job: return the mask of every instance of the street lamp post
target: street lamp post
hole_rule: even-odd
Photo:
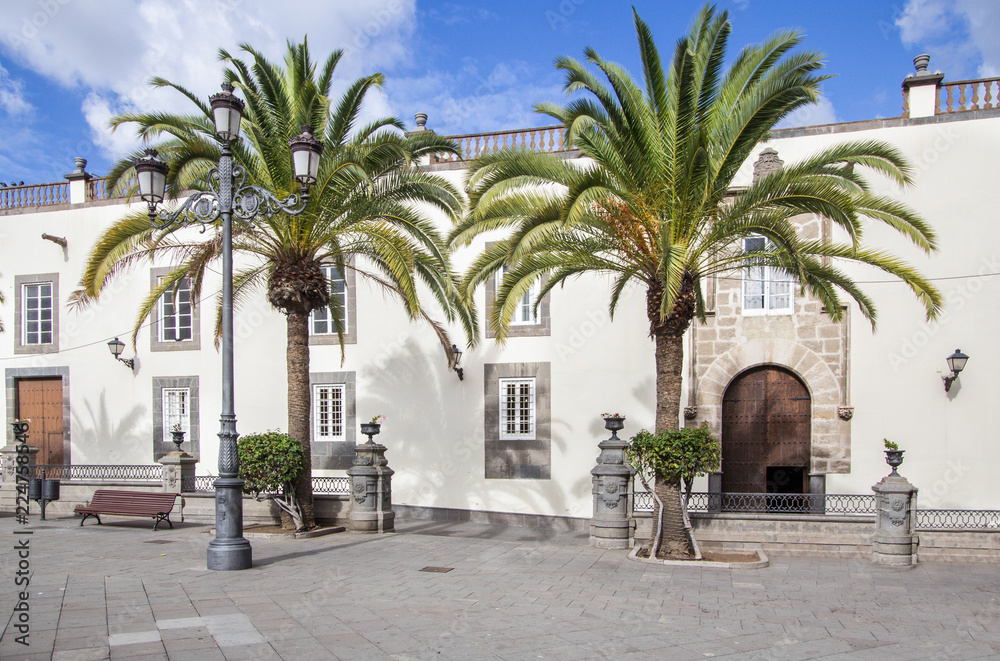
[[[244,103],[232,93],[233,87],[227,83],[222,85],[223,91],[210,97],[216,133],[222,143],[222,153],[217,167],[208,173],[208,191],[197,192],[185,200],[176,211],[156,213],[156,205],[163,201],[168,167],[154,149],[147,149],[145,156],[135,163],[141,198],[148,203],[150,223],[158,229],[199,224],[204,227],[221,218],[223,235],[222,348],[222,413],[220,419],[219,477],[215,482],[216,537],[209,544],[207,552],[207,568],[213,570],[238,570],[252,566],[252,546],[243,536],[242,480],[238,477],[239,469],[234,393],[233,346],[233,309],[232,222],[233,216],[250,223],[259,215],[270,217],[278,213],[296,215],[304,211],[308,198],[308,186],[316,180],[322,146],[311,134],[310,127],[302,127],[303,133],[290,141],[294,177],[301,185],[301,194],[291,194],[282,201],[265,189],[244,183],[246,173],[240,165],[234,165],[230,143],[238,139]]]

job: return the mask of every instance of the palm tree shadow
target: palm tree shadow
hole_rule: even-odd
[[[85,416],[73,411],[73,430],[75,455],[72,462],[80,464],[95,463],[100,459],[100,463],[117,464],[144,463],[139,459],[145,459],[144,448],[152,456],[152,439],[144,439],[141,426],[148,414],[148,409],[137,402],[121,419],[113,419],[108,407],[106,390],[101,390],[96,406],[91,400],[84,399]]]

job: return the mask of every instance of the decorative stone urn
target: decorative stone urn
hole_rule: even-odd
[[[171,431],[172,441],[176,446],[176,452],[182,452],[181,446],[184,441],[185,433],[184,431]]]
[[[892,469],[891,475],[898,475],[897,469],[902,463],[904,450],[885,450],[886,462]]]
[[[634,470],[625,463],[624,456],[625,441],[618,438],[616,433],[624,427],[624,417],[616,416],[605,417],[605,428],[612,432],[610,438],[599,443],[600,454],[597,458],[597,464],[591,472],[592,477],[593,514],[589,541],[592,546],[608,549],[625,549],[630,547],[634,523],[629,518],[628,504],[629,486]]]
[[[372,436],[380,434],[381,423],[361,423],[360,427],[361,429],[361,433],[368,436],[368,443],[374,443]]]

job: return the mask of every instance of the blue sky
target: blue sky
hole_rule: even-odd
[[[360,75],[382,70],[388,78],[384,89],[366,108],[370,115],[396,114],[412,125],[414,112],[428,112],[428,127],[446,135],[549,125],[552,121],[531,111],[535,102],[563,100],[561,75],[551,64],[560,54],[580,58],[586,45],[640,75],[630,3],[590,0],[475,2],[408,0],[316,1],[221,0],[36,0],[0,4],[0,181],[38,183],[62,180],[78,155],[88,159],[88,171],[102,176],[112,162],[138,144],[130,130],[108,131],[107,119],[120,112],[155,109],[185,112],[190,103],[168,90],[150,90],[145,81],[158,74],[206,97],[218,89],[222,71],[215,54],[221,46],[233,51],[246,41],[273,57],[280,58],[286,39],[299,40],[306,34],[316,60],[339,47],[348,51],[338,71],[339,90]],[[795,0],[728,0],[716,5],[729,12],[733,28],[730,53],[779,29],[796,28],[805,33],[804,47],[825,53],[830,80],[825,83],[825,99],[815,108],[803,110],[792,122],[803,125],[899,116],[901,104],[900,85],[917,53],[930,52],[932,69],[944,71],[948,80],[1000,75],[1000,3],[995,0],[844,0],[824,3]],[[637,0],[634,7],[651,26],[665,60],[703,3],[684,0]]]

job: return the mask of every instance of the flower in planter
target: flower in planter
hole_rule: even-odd
[[[889,440],[884,438],[883,440],[884,444],[885,450],[890,451],[898,451],[899,449],[898,444]]]
[[[182,432],[184,431],[180,423],[174,423],[171,428],[171,432]]]
[[[375,416],[371,419],[370,424],[380,424],[387,419],[386,416],[380,414]]]
[[[619,413],[602,413],[601,416],[603,418],[618,418],[623,419],[626,417],[625,416]]]

